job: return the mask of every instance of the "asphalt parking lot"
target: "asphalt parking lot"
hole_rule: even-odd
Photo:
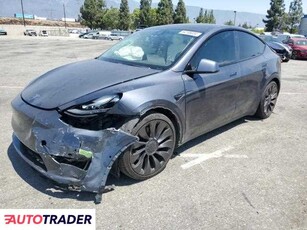
[[[258,120],[251,118],[244,118],[198,138],[177,149],[176,155],[169,163],[167,168],[159,175],[146,181],[138,183],[125,177],[118,179],[110,177],[108,183],[117,185],[115,190],[104,194],[102,203],[96,206],[93,201],[94,194],[63,191],[55,187],[53,183],[43,178],[22,161],[11,145],[12,129],[10,125],[11,113],[10,102],[31,80],[47,71],[60,65],[95,57],[116,42],[97,40],[91,40],[60,38],[24,38],[0,37],[0,110],[1,115],[0,162],[0,205],[0,209],[59,208],[96,209],[96,221],[97,229],[271,229],[307,229],[307,61],[293,61],[282,64],[282,88],[274,113],[268,120]]]

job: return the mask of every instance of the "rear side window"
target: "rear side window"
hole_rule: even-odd
[[[250,34],[244,32],[238,31],[237,31],[239,50],[239,56],[240,60],[245,59],[246,59],[257,56],[263,53],[265,46],[265,45],[261,40]]]
[[[232,31],[225,31],[215,35],[210,38],[201,46],[192,59],[190,63],[192,69],[196,69],[201,59],[207,59],[212,60],[220,64],[220,65],[224,65],[229,64],[236,61],[235,43],[234,40],[234,32]]]

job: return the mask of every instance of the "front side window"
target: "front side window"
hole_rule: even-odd
[[[240,59],[246,59],[257,56],[263,53],[264,52],[265,44],[258,38],[250,34],[245,32],[237,31],[239,48],[240,51],[239,54]]]
[[[208,59],[217,62],[221,65],[224,65],[232,63],[236,61],[236,57],[234,37],[234,32],[232,31],[225,31],[217,34],[208,39],[198,50],[190,63],[191,68],[196,70],[201,59]]]
[[[155,68],[155,67],[164,69],[170,66],[177,61],[180,56],[189,46],[194,41],[203,33],[176,29],[165,29],[157,28],[155,29],[146,29],[135,33],[114,46],[99,57],[99,59],[109,61],[122,63],[130,65],[135,65]]]

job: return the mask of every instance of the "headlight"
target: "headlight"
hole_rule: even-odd
[[[106,95],[108,96],[104,96],[92,101],[81,105],[75,106],[74,107],[67,110],[67,112],[78,115],[87,115],[101,113],[105,112],[114,106],[120,99],[121,98],[120,95]]]

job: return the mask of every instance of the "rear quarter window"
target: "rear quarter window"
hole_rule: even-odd
[[[239,48],[239,59],[241,60],[250,58],[255,57],[262,54],[263,53],[265,48],[265,44],[258,38],[250,34],[245,32],[237,31],[238,44]]]

